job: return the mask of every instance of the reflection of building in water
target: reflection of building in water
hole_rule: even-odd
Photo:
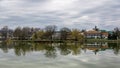
[[[108,43],[99,43],[96,42],[92,43],[83,44],[85,45],[84,48],[88,50],[91,50],[95,52],[95,55],[98,51],[102,51],[105,50],[109,48],[108,45]]]

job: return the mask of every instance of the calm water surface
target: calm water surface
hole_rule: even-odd
[[[34,43],[16,42],[18,43],[6,44],[0,44],[0,68],[120,68],[120,52],[119,54],[120,47],[120,43],[95,43],[97,42],[91,43],[86,43],[82,44],[78,43],[52,43],[50,44]]]

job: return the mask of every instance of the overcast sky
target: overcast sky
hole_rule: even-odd
[[[84,29],[88,29],[94,27],[95,25],[102,29],[112,29],[115,27],[120,27],[120,0],[0,0],[0,27],[2,27],[6,25],[10,27],[10,28],[14,28],[18,26],[25,26],[36,27],[40,27],[42,28],[47,25],[57,25],[59,28],[64,27],[77,28]]]

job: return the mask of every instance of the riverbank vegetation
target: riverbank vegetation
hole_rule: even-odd
[[[58,29],[57,26],[53,25],[49,25],[44,28],[40,28],[26,27],[18,27],[14,29],[10,29],[6,26],[2,28],[1,27],[0,34],[0,40],[4,40],[8,41],[10,40],[17,41],[21,40],[19,41],[57,41],[55,42],[60,41],[60,42],[63,41],[67,41],[72,42],[76,41],[83,42],[87,40],[90,40],[86,38],[84,34],[84,32],[88,31],[86,30],[78,29],[74,28],[72,29],[65,27]],[[117,41],[115,40],[120,39],[120,30],[117,26],[114,30],[108,31],[109,35],[108,33],[108,38],[106,39],[102,39],[102,38],[99,40],[97,41],[104,41],[113,40]],[[96,39],[95,39],[93,40],[98,40]]]

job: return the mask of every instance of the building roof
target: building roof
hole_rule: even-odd
[[[90,30],[84,33],[91,34],[100,34],[101,32],[93,30]]]
[[[100,34],[107,36],[108,36],[109,33],[107,32],[103,32]]]

